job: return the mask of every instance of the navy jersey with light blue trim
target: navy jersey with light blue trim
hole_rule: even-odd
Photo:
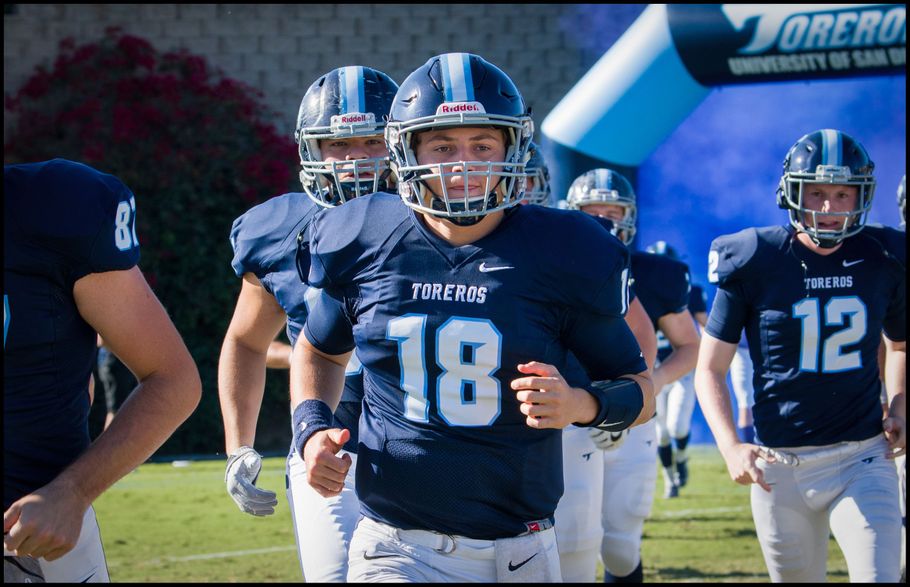
[[[4,166],[4,506],[50,482],[90,444],[87,421],[90,406],[88,384],[96,354],[96,331],[80,316],[72,293],[75,282],[88,274],[133,268],[140,258],[135,229],[136,204],[132,192],[118,179],[80,163],[59,159],[37,163]]]
[[[274,197],[250,209],[234,221],[229,238],[234,251],[232,267],[239,278],[246,273],[252,273],[258,278],[263,288],[275,298],[287,315],[286,332],[292,347],[306,319],[307,311],[306,293],[309,288],[301,283],[296,266],[296,256],[298,245],[298,235],[303,234],[303,239],[307,238],[309,226],[315,214],[322,209],[304,193],[290,193]]]
[[[309,341],[324,352],[338,354],[355,346],[364,366],[364,399],[356,475],[358,495],[365,515],[402,528],[420,528],[484,539],[518,535],[526,530],[525,523],[551,517],[562,493],[561,431],[528,428],[509,382],[521,376],[516,365],[534,360],[560,365],[569,350],[575,351],[599,380],[645,370],[640,352],[622,318],[628,302],[624,294],[628,253],[594,221],[578,213],[531,206],[510,209],[494,232],[472,244],[454,247],[432,234],[397,195],[379,193],[357,199],[317,216],[312,229],[310,282],[339,297],[346,313],[342,320],[326,321],[327,312],[311,313],[303,332]],[[591,330],[610,332],[615,324],[622,329],[610,343],[580,344],[573,336],[590,324]],[[327,336],[347,318],[346,340]],[[598,250],[595,260],[577,257],[577,250]]]
[[[309,228],[314,216],[323,209],[303,193],[290,193],[274,197],[250,209],[234,221],[229,238],[235,253],[231,263],[237,277],[250,272],[258,278],[263,288],[276,299],[287,315],[286,333],[293,347],[307,316],[308,309],[320,291],[301,282],[297,264],[298,248],[302,250],[302,271],[307,271]],[[347,368],[344,394],[336,412],[337,424],[351,430],[351,439],[344,447],[353,452],[357,445],[357,423],[359,419],[362,394],[362,378],[356,356]]]
[[[705,292],[701,286],[694,284],[690,284],[690,288],[687,307],[694,319],[697,312],[707,312],[706,300],[707,301]],[[663,362],[672,352],[672,346],[662,331],[657,330],[657,362]]]
[[[688,266],[681,262],[665,256],[635,250],[631,255],[632,275],[632,288],[644,307],[656,331],[658,320],[665,315],[684,311],[688,307],[690,284]]]
[[[637,251],[632,253],[632,288],[650,318],[657,336],[658,352],[658,362],[663,360],[673,351],[669,342],[658,327],[659,319],[668,314],[681,312],[687,308],[690,292],[690,283],[688,265],[664,255]]]
[[[835,252],[825,257],[812,252],[796,240],[793,228],[779,226],[749,229],[716,238],[709,253],[709,278],[719,286],[706,328],[711,336],[736,345],[744,328],[754,369],[755,404],[753,410],[757,439],[771,447],[812,446],[867,439],[882,432],[879,375],[877,356],[881,331],[894,341],[905,341],[905,235],[891,228],[868,224],[860,233],[846,239]]]

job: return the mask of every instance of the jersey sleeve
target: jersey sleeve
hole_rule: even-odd
[[[610,316],[623,317],[628,309],[629,301],[630,253],[622,242],[606,230],[601,222],[586,214],[575,211],[549,211],[563,215],[564,221],[559,223],[561,246],[555,250],[539,251],[540,268],[548,282],[542,286],[556,293],[562,303],[581,312]],[[553,218],[550,225],[539,230],[553,229]]]
[[[407,208],[400,204],[400,196],[384,193],[376,193],[354,199],[342,206],[326,209],[314,219],[310,232],[309,255],[310,265],[307,283],[320,288],[338,287],[343,288],[368,274],[378,266],[373,262],[383,254],[383,246],[402,226],[407,217]]]
[[[757,233],[752,229],[731,235],[725,235],[713,240],[709,253],[709,281],[719,284],[711,311],[704,330],[711,336],[732,344],[738,344],[749,315],[749,307],[744,296],[743,280],[747,278],[750,263],[757,249]]]
[[[345,298],[336,290],[320,290],[319,295],[314,297],[303,331],[308,342],[318,350],[330,355],[341,355],[353,349],[355,345],[353,337],[353,325],[346,308]]]
[[[906,340],[906,232],[890,229],[886,229],[884,236],[884,244],[888,257],[894,265],[898,281],[891,297],[883,323],[884,334],[891,340],[897,342]]]
[[[709,251],[708,260],[708,278],[711,283],[721,285],[731,280],[741,279],[748,272],[749,264],[758,249],[758,232],[754,229],[747,229],[738,233],[720,236],[713,241]]]
[[[664,278],[668,280],[666,292],[667,296],[667,308],[671,310],[671,313],[677,313],[682,312],[688,308],[690,299],[691,287],[691,280],[689,271],[686,265],[677,261],[673,261],[674,270],[665,272]],[[668,281],[671,276],[673,277],[672,281]]]
[[[231,265],[238,278],[247,273],[252,273],[264,283],[266,276],[274,269],[273,265],[281,261],[286,251],[293,249],[300,233],[305,233],[316,211],[314,204],[303,194],[292,193],[274,197],[252,208],[235,220],[230,233],[230,240],[234,254]]]
[[[905,308],[906,298],[906,278],[904,277],[898,285],[890,301],[883,324],[883,329],[886,336],[892,341],[899,342],[906,340],[906,312]]]
[[[129,269],[137,264],[139,259],[139,244],[136,232],[136,200],[130,189],[115,176],[103,173],[83,164],[56,158],[44,165],[27,188],[31,196],[40,201],[42,214],[22,214],[18,220],[25,226],[25,230],[49,249],[55,250],[66,265],[65,272],[73,282],[90,273]]]
[[[637,374],[647,369],[641,350],[632,332],[622,317],[610,316],[584,312],[568,312],[562,336],[568,348],[578,360],[591,380],[612,380],[626,374]]]

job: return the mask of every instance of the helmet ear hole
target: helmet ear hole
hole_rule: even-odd
[[[785,187],[785,181],[782,179],[779,183],[776,193],[777,199],[777,204],[780,209],[789,209],[786,202]]]

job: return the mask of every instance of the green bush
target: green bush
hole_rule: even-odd
[[[198,409],[157,454],[223,452],[223,431],[217,393],[217,360],[241,283],[230,267],[232,252],[228,239],[232,221],[251,206],[278,194],[300,190],[296,180],[297,152],[289,132],[279,134],[268,120],[273,113],[262,105],[262,93],[209,67],[204,59],[184,51],[160,53],[148,42],[112,27],[99,42],[78,46],[70,39],[60,42],[60,52],[51,71],[41,65],[16,94],[6,97],[6,111],[16,120],[4,148],[5,163],[31,162],[60,157],[80,161],[121,178],[137,196],[137,232],[141,247],[140,267],[177,327],[198,365],[203,384],[203,399]],[[262,416],[257,447],[267,450],[283,450],[289,441],[287,375],[270,376]]]

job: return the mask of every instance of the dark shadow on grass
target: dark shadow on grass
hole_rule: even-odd
[[[687,566],[685,567],[663,567],[656,570],[661,580],[704,579],[709,579],[722,582],[726,579],[728,580],[737,579],[768,579],[767,575],[758,575],[754,573],[739,571],[706,571]]]
[[[680,537],[679,532],[663,534],[665,533],[654,532],[652,527],[652,530],[643,533],[643,538],[685,542],[692,541],[715,541],[720,538],[757,538],[754,529],[717,529],[710,535],[700,536],[689,534]]]
[[[751,522],[751,516],[746,518],[742,517],[724,516],[715,516],[697,515],[699,516],[685,517],[663,518],[650,518],[646,521],[650,524],[670,524],[677,525],[681,523],[692,522],[730,522],[743,523],[744,520]]]

